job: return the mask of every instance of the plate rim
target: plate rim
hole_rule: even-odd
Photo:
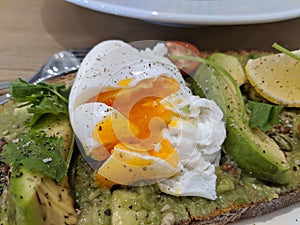
[[[222,15],[206,15],[184,14],[180,14],[151,10],[145,10],[137,8],[121,6],[116,6],[116,4],[110,3],[106,1],[98,0],[66,0],[66,1],[85,8],[104,13],[113,15],[118,16],[142,20],[149,22],[155,23],[185,25],[234,25],[253,24],[257,24],[275,22],[287,20],[296,18],[300,17],[300,7],[280,12],[268,12],[263,14],[251,15],[230,15],[226,16]]]

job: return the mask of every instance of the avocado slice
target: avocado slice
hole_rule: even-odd
[[[9,187],[10,191],[8,202],[8,218],[9,224],[28,224],[32,225],[49,224],[76,224],[76,213],[73,207],[73,200],[70,194],[70,190],[67,181],[59,185],[53,180],[31,171],[26,170],[23,166],[14,171],[11,178]]]
[[[22,166],[18,167],[13,167],[8,190],[8,220],[9,224],[35,225],[48,224],[62,225],[67,224],[77,224],[77,215],[74,208],[74,203],[69,186],[67,176],[61,184],[59,184],[54,180],[43,176],[36,172],[28,170]],[[32,131],[44,131],[48,136],[55,135],[64,138],[64,146],[62,150],[62,154],[66,160],[72,144],[72,130],[67,116],[57,115],[45,115],[42,122],[32,129]]]
[[[263,132],[257,129],[251,129],[248,124],[248,117],[246,113],[244,102],[241,93],[237,84],[233,77],[225,69],[214,62],[209,59],[202,63],[194,77],[195,82],[201,90],[200,93],[204,94],[204,96],[215,101],[221,108],[226,116],[226,122],[227,136],[224,145],[226,153],[230,155],[239,165],[243,170],[252,176],[275,183],[284,184],[290,182],[290,167],[283,153],[275,142]],[[226,63],[230,63],[230,58],[226,59]],[[218,56],[212,55],[211,57],[215,59]]]

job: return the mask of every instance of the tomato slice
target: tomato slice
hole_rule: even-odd
[[[201,54],[198,48],[194,45],[190,43],[182,41],[166,41],[165,44],[168,50],[168,55],[171,56],[192,56],[199,57],[202,55]],[[190,61],[186,60],[174,60],[170,59],[179,69],[182,73],[184,75],[192,75],[192,74],[200,64],[199,62]]]

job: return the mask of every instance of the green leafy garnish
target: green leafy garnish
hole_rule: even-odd
[[[18,166],[22,165],[29,170],[36,171],[46,176],[56,180],[57,182],[61,182],[67,174],[67,165],[62,155],[61,151],[63,147],[63,138],[53,137],[48,137],[45,133],[41,132],[35,132],[27,134],[19,134],[18,139],[11,141],[3,147],[4,150],[3,155],[3,159],[2,161],[12,166]]]
[[[20,133],[17,139],[11,141],[3,147],[2,157],[4,162],[14,167],[23,166],[29,170],[38,172],[47,177],[54,179],[58,182],[61,182],[67,174],[68,168],[72,154],[72,149],[70,150],[66,161],[63,156],[62,152],[64,145],[64,138],[46,134],[48,131],[41,128],[45,127],[49,128],[53,123],[53,119],[48,118],[54,118],[64,119],[68,118],[68,99],[71,88],[67,89],[64,84],[49,84],[47,83],[31,84],[24,80],[18,79],[19,80],[12,81],[10,87],[10,92],[12,100],[18,103],[18,108],[27,106],[27,111],[33,115],[29,124],[30,128],[27,133]]]
[[[29,125],[32,126],[36,123],[41,116],[48,113],[57,115],[61,113],[68,115],[68,97],[71,89],[67,89],[64,84],[52,84],[40,83],[35,85],[31,84],[26,81],[22,79],[17,80],[12,82],[10,86],[10,93],[13,101],[24,103],[19,107],[23,107],[29,105],[28,112],[33,113],[32,119]]]
[[[277,105],[273,105],[251,101],[248,101],[248,106],[251,112],[250,115],[249,124],[251,128],[253,128],[258,127],[264,131],[271,130],[274,125],[279,123],[279,118],[280,120],[279,114],[283,106]]]
[[[271,46],[273,47],[277,50],[295,59],[296,60],[300,61],[300,56],[297,55],[293,53],[289,50],[285,48],[277,43],[275,43]]]

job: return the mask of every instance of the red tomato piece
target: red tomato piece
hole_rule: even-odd
[[[171,56],[190,56],[199,57],[202,55],[201,54],[198,48],[194,45],[187,42],[181,41],[166,41],[165,44],[168,50],[168,55]],[[184,75],[192,75],[192,74],[200,64],[199,62],[184,60],[174,60],[170,59],[178,68],[182,73]]]

